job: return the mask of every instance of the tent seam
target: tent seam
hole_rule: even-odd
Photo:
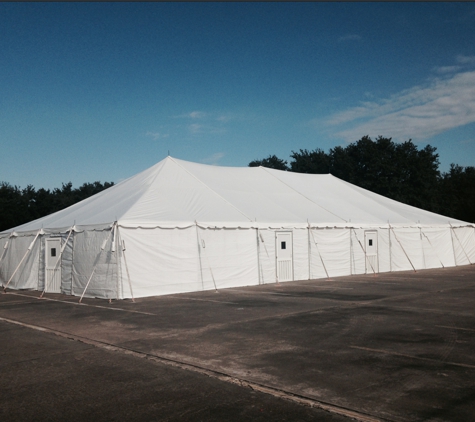
[[[200,183],[205,186],[208,190],[212,192],[220,198],[226,203],[236,210],[245,217],[251,222],[253,222],[253,220],[242,211],[233,204],[231,203],[222,196],[217,192],[200,179],[194,174],[184,167],[180,165],[176,160],[169,156],[168,158],[172,161],[183,170],[193,177]]]
[[[338,218],[342,220],[343,222],[348,223],[348,221],[341,217],[328,210],[324,207],[317,203],[312,200],[299,191],[289,185],[274,175],[270,172],[264,167],[260,166],[258,167],[262,169],[266,172],[293,191],[300,195],[306,199],[310,202],[316,205],[327,212]]]

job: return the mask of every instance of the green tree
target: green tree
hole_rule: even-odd
[[[471,166],[463,167],[452,163],[449,171],[442,174],[440,185],[440,212],[445,215],[468,222],[475,223],[475,167]]]
[[[330,172],[331,164],[331,160],[329,155],[325,153],[322,149],[318,148],[313,151],[304,150],[300,149],[299,152],[292,151],[291,158],[294,160],[290,162],[290,167],[291,171],[300,173],[321,174],[326,174]]]
[[[251,167],[258,167],[260,166],[274,169],[287,171],[289,169],[286,161],[279,158],[275,155],[268,155],[270,156],[261,160],[254,160],[250,162],[248,166]]]

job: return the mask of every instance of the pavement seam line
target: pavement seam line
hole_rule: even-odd
[[[435,325],[436,327],[443,328],[451,329],[456,330],[460,330],[464,331],[475,332],[475,330],[473,329],[463,328],[459,327],[455,327],[439,325]]]
[[[397,356],[404,357],[412,359],[421,360],[435,363],[448,365],[462,367],[471,369],[475,369],[475,365],[466,364],[460,363],[441,360],[429,358],[419,357],[411,355],[380,349],[376,349],[364,347],[356,346],[350,346],[350,348],[367,351],[385,354]]]
[[[44,327],[21,322],[21,321],[0,317],[0,321],[2,321],[43,332],[50,333],[70,340],[77,341],[103,349],[118,352],[153,361],[204,375],[226,382],[249,388],[256,391],[293,402],[298,404],[320,409],[332,413],[351,418],[359,422],[383,422],[389,420],[378,418],[343,407],[320,401],[280,389],[249,381],[221,372],[212,370],[195,365],[143,352],[138,351],[104,342],[90,339],[85,337],[75,335]]]
[[[69,304],[79,306],[88,306],[93,307],[110,310],[128,312],[148,315],[157,316],[156,314],[145,312],[120,308],[103,306],[99,305],[93,305],[85,303],[81,303],[73,301],[69,301],[56,299],[44,297],[40,297],[28,295],[23,295],[18,293],[8,292],[5,294],[12,295],[34,298],[38,300],[44,300],[49,301]]]

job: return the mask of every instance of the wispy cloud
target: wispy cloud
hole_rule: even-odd
[[[183,119],[200,119],[205,118],[208,114],[205,112],[196,110],[190,112],[174,116],[173,115],[174,118]]]
[[[363,102],[358,106],[330,116],[326,121],[327,125],[336,129],[335,135],[351,143],[364,135],[376,136],[380,135],[392,137],[396,140],[406,140],[410,138],[417,140],[422,140],[456,127],[475,122],[475,70],[457,73],[448,77],[435,79],[424,86],[416,86],[379,101]],[[468,64],[469,58],[465,57],[458,59],[459,63],[465,60]],[[339,130],[338,126],[346,125],[344,130]]]
[[[217,152],[219,153],[215,153],[210,156],[200,161],[204,164],[218,165],[220,160],[225,156],[225,153],[221,152]]]
[[[475,64],[475,56],[470,56],[458,55],[456,58],[457,62],[461,64]]]
[[[226,131],[225,124],[232,120],[231,116],[226,114],[213,112],[198,111],[194,111],[174,117],[188,120],[186,126],[189,133],[194,134],[210,134],[225,133]]]
[[[338,41],[340,42],[351,41],[359,41],[363,38],[359,35],[353,34],[349,34],[344,36],[339,37]]]
[[[146,134],[147,137],[151,137],[152,139],[157,140],[161,138],[165,138],[169,136],[169,134],[164,134],[157,132],[153,132],[150,131],[146,132]]]
[[[193,119],[197,119],[204,118],[206,115],[206,113],[201,111],[194,111],[190,113],[189,112],[189,117]]]

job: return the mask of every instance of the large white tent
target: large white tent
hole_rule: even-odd
[[[309,175],[263,168],[240,168],[203,165],[167,157],[156,165],[102,192],[59,212],[0,233],[0,281],[4,288],[27,289],[113,299],[137,297],[346,275],[455,266],[475,263],[475,225],[432,213],[391,200],[343,181],[331,175]]]

